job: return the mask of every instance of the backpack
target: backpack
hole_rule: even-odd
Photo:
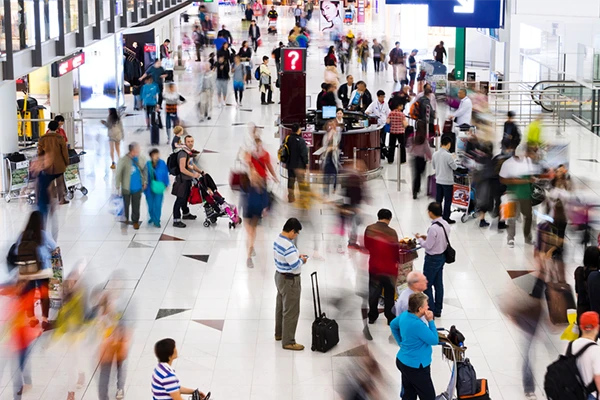
[[[419,101],[415,101],[411,106],[409,112],[409,116],[411,119],[418,120],[420,119],[420,110],[421,112],[420,99]]]
[[[16,256],[14,259],[14,263],[18,268],[20,275],[28,275],[38,273],[42,268],[42,264],[38,254],[38,244],[32,240],[28,240],[23,237],[18,245],[16,245]]]
[[[168,170],[170,175],[177,176],[181,173],[180,170],[179,166],[178,155],[179,151],[178,151],[171,153],[167,159],[167,164]],[[187,163],[187,157],[186,159],[186,165]]]
[[[464,361],[457,363],[457,393],[459,397],[464,396],[468,396],[477,393],[477,378],[475,370],[467,357]]]
[[[591,343],[587,344],[576,354],[572,354],[572,346],[573,342],[570,342],[565,355],[560,355],[558,359],[548,366],[544,379],[544,390],[546,395],[549,400],[586,400],[589,393],[597,390],[593,381],[587,388],[582,380],[576,361],[589,347],[596,345],[596,343]]]
[[[260,66],[259,66],[255,69],[254,76],[257,81],[258,80],[260,79]]]
[[[284,141],[284,142],[280,147],[278,151],[278,157],[279,161],[283,163],[287,163],[289,161],[290,155],[288,144],[288,140],[290,136],[289,134]]]

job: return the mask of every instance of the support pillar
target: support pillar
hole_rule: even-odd
[[[4,193],[8,190],[9,180],[8,169],[4,157],[6,155],[18,151],[18,137],[17,114],[17,106],[16,83],[13,79],[12,81],[6,81],[0,85],[0,102],[3,106],[0,109],[0,119],[3,125],[2,134],[0,134],[0,192]]]
[[[457,81],[463,81],[465,78],[465,70],[466,48],[466,28],[456,28],[455,56],[455,77]]]
[[[65,119],[65,123],[64,127],[68,140],[72,147],[75,147],[75,139],[74,134],[75,130],[74,119],[75,116],[74,111],[73,78],[73,72],[70,72],[58,78],[50,78],[50,104],[51,110],[54,115],[61,114]]]

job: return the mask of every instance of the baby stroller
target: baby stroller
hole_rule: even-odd
[[[192,188],[192,192],[189,198],[200,196],[201,201],[189,201],[193,204],[203,203],[205,215],[204,227],[208,227],[212,224],[216,224],[218,218],[225,217],[229,218],[229,229],[234,228],[243,221],[239,216],[238,211],[236,206],[226,202],[222,195],[218,192],[216,184],[209,174],[204,173],[197,181]]]
[[[269,34],[276,35],[277,33],[277,19],[275,18],[269,18],[268,27],[268,32]]]

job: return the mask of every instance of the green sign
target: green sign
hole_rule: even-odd
[[[455,79],[458,81],[463,81],[465,78],[465,69],[466,47],[466,28],[456,28],[455,54]]]

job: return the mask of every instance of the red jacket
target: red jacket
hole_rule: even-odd
[[[374,224],[367,226],[364,236],[364,242],[365,248],[370,252],[369,263],[369,274],[382,275],[397,276],[398,272],[399,252],[399,245],[397,232],[386,224],[378,221]]]

